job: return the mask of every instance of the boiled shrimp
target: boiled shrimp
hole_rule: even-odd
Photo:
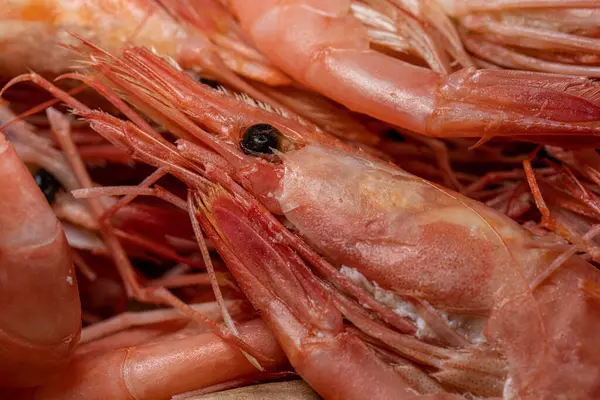
[[[447,76],[423,67],[416,66],[369,48],[368,32],[350,12],[350,2],[278,1],[270,0],[249,2],[230,0],[229,4],[240,20],[242,27],[260,51],[269,57],[272,62],[298,81],[353,110],[425,135],[440,137],[479,137],[487,140],[495,136],[509,136],[532,141],[558,141],[566,145],[571,144],[556,135],[596,136],[599,132],[600,108],[598,104],[598,85],[583,77],[491,69],[464,68]],[[597,2],[572,2],[582,5],[597,6]],[[288,29],[291,23],[295,29]]]
[[[109,88],[83,75],[69,75],[101,90],[113,103],[119,104],[110,86],[181,138],[176,146],[163,140],[138,119],[126,122],[92,111],[37,75],[22,76],[13,81],[33,80],[70,105],[107,139],[135,150],[137,159],[166,170],[189,185],[188,206],[196,223],[212,241],[254,307],[258,309],[297,372],[325,399],[397,398],[461,398],[461,394],[525,399],[554,398],[586,399],[600,396],[600,358],[593,333],[600,327],[600,303],[595,291],[586,289],[600,283],[599,271],[576,255],[568,255],[559,269],[552,265],[562,254],[537,242],[533,235],[514,221],[480,203],[426,181],[347,146],[320,131],[313,131],[285,116],[198,84],[146,50],[131,48],[118,59],[93,48],[94,69],[102,72]],[[123,113],[134,115],[121,103]],[[81,195],[95,195],[91,189]]]
[[[169,55],[179,62],[183,68],[209,74],[239,90],[250,94],[254,97],[272,101],[235,73],[274,85],[290,83],[290,79],[249,46],[237,35],[233,22],[226,25],[224,16],[228,15],[216,0],[205,0],[185,3],[168,0],[157,2],[142,0],[131,1],[121,0],[89,0],[73,2],[68,0],[11,0],[0,5],[0,52],[4,55],[0,64],[0,72],[7,76],[13,76],[31,69],[47,75],[56,75],[75,67],[73,54],[80,42],[76,36],[84,37],[115,53],[126,43],[131,42],[152,48],[160,54]]]
[[[47,381],[54,375],[64,370],[79,339],[81,327],[81,311],[77,286],[70,251],[63,231],[52,210],[10,142],[0,132],[0,184],[3,188],[0,200],[0,302],[3,311],[0,317],[0,386],[12,386],[23,387],[39,385]]]

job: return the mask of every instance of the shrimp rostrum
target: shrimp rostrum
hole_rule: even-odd
[[[343,144],[304,122],[300,123],[246,98],[237,99],[224,91],[195,84],[188,76],[144,49],[129,48],[118,59],[93,49],[95,70],[103,74],[102,82],[80,75],[70,75],[100,89],[117,104],[118,100],[106,86],[123,94],[127,101],[182,138],[174,144],[161,139],[141,123],[126,122],[89,110],[34,73],[12,81],[33,80],[67,102],[107,139],[130,146],[138,159],[167,170],[189,185],[188,205],[194,210],[192,222],[210,238],[246,295],[271,330],[296,371],[325,399],[437,399],[470,396],[533,399],[586,399],[600,396],[600,354],[595,336],[600,324],[599,271],[575,255],[555,269],[552,262],[562,253],[546,247],[516,222],[476,201],[412,175]]]

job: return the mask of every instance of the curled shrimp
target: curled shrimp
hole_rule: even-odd
[[[0,387],[7,386],[27,387],[42,384],[65,368],[78,342],[81,328],[81,311],[78,291],[69,249],[64,233],[52,210],[10,142],[0,132],[0,184],[3,188],[0,200],[0,302],[3,311],[0,320]]]
[[[22,76],[14,81],[33,80],[65,101],[107,139],[135,149],[137,159],[166,170],[189,185],[188,203],[196,226],[210,238],[254,307],[258,309],[296,371],[324,398],[458,399],[469,393],[482,397],[587,399],[599,396],[600,355],[594,334],[600,326],[600,302],[593,288],[600,282],[599,270],[577,256],[538,245],[531,233],[507,217],[482,204],[424,180],[352,148],[327,135],[249,101],[240,101],[222,91],[195,84],[190,78],[144,49],[130,48],[119,59],[92,48],[95,69],[102,72],[107,83],[182,139],[175,145],[161,140],[141,122],[123,122],[89,110],[37,75]],[[116,105],[117,97],[106,87],[82,75],[69,75],[102,90]]]
[[[600,110],[597,84],[583,77],[491,69],[477,70],[473,68],[465,68],[447,75],[405,62],[370,48],[368,32],[350,12],[351,1],[295,1],[262,0],[250,3],[244,1],[230,0],[229,4],[240,20],[242,27],[260,51],[269,57],[272,62],[298,81],[351,109],[424,135],[440,137],[480,137],[486,140],[496,136],[509,136],[532,141],[573,144],[556,135],[596,136],[599,131]],[[593,6],[598,2],[569,2]],[[538,2],[552,5],[557,2]],[[465,2],[473,5],[481,2]]]

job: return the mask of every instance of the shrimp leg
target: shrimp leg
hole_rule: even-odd
[[[29,171],[18,156],[10,143],[0,133],[0,185],[2,193],[0,197],[0,309],[0,387],[22,387],[39,385],[66,366],[79,339],[81,327],[81,306],[69,247],[61,227],[48,203],[34,181]]]
[[[292,77],[351,109],[428,136],[443,137],[461,136],[470,137],[518,136],[534,141],[544,141],[547,135],[599,135],[600,108],[596,98],[599,86],[585,78],[561,75],[516,71],[462,69],[447,76],[399,60],[369,48],[369,41],[367,31],[349,12],[349,2],[329,1],[287,1],[263,0],[250,3],[238,0],[233,0],[229,3],[241,21],[242,27],[262,52]],[[295,29],[288,29],[291,23]]]

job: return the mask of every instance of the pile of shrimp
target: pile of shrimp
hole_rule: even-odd
[[[0,398],[14,399],[405,399],[600,399],[600,355],[595,334],[600,327],[600,169],[600,83],[600,3],[596,0],[252,0],[7,0],[0,10]]]

